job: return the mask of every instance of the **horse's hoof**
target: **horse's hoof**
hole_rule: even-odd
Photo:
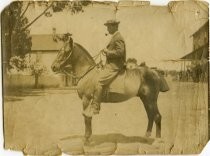
[[[84,142],[84,146],[92,146],[96,145],[96,142],[90,139],[85,138]]]
[[[160,138],[156,138],[154,142],[161,143],[165,142],[164,141],[164,139]]]
[[[84,144],[85,146],[89,146],[90,145],[90,141],[89,138],[85,138],[84,140]]]
[[[150,137],[151,136],[151,132],[146,132],[145,137]]]

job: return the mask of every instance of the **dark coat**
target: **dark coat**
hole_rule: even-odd
[[[109,66],[113,69],[122,69],[125,64],[126,60],[126,51],[125,42],[123,38],[119,32],[116,32],[112,37],[112,38],[108,45],[107,46],[108,51],[107,54],[107,62],[106,62],[108,66]]]
[[[124,67],[126,60],[126,55],[125,44],[124,40],[119,32],[116,32],[112,37],[112,38],[108,45],[107,46],[108,51],[107,52],[107,60],[103,70],[100,72],[99,77],[99,81],[100,85],[104,86],[105,85],[109,85],[111,81],[115,78],[120,70]]]

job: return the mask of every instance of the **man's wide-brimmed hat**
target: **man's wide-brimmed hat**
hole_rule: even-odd
[[[105,26],[112,25],[117,25],[121,22],[116,20],[115,20],[111,19],[113,20],[109,20],[105,23],[104,24]]]

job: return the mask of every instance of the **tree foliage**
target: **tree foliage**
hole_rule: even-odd
[[[19,56],[14,56],[10,58],[9,64],[11,68],[10,71],[10,73],[19,73],[17,72],[22,73],[34,75],[38,75],[39,76],[44,73],[47,72],[47,69],[45,65],[41,61],[36,59],[36,60],[31,59],[29,55],[27,55],[23,58],[22,58]]]
[[[4,61],[10,62],[9,61],[9,59],[13,56],[17,56],[24,57],[24,55],[30,51],[31,45],[31,38],[29,35],[29,30],[27,29],[23,30],[23,28],[27,25],[28,21],[29,20],[25,17],[21,15],[22,11],[23,2],[13,2],[7,7],[3,10],[2,15],[2,30],[3,50],[4,58],[3,56]]]
[[[31,1],[27,2],[21,1],[15,1],[8,6],[4,9],[1,16],[2,20],[2,43],[3,49],[2,47],[3,55],[3,61],[8,63],[11,57],[14,56],[24,57],[25,55],[26,54],[30,52],[32,44],[30,34],[29,27],[35,22],[42,16],[50,17],[54,14],[52,13],[60,12],[64,10],[67,10],[74,14],[81,12],[84,12],[83,7],[88,5],[92,2],[90,1]],[[26,16],[25,18],[25,13],[29,11],[30,11],[29,7],[33,7],[34,6],[43,8],[43,12],[31,21],[30,22]]]

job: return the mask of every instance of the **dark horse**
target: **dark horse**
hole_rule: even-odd
[[[139,68],[131,70],[124,71],[125,75],[124,82],[123,84],[122,81],[113,80],[120,85],[124,85],[124,89],[125,91],[123,95],[124,98],[115,98],[115,96],[109,96],[104,102],[119,102],[124,101],[132,97],[140,97],[144,105],[148,118],[148,124],[146,134],[148,138],[151,134],[154,121],[156,125],[156,137],[161,137],[161,115],[158,109],[157,103],[158,95],[161,90],[161,81],[160,77],[157,72],[146,67],[139,67]],[[74,43],[75,44],[70,44],[69,49],[65,51],[60,51],[52,65],[52,70],[55,72],[69,72],[68,69],[74,72],[73,76],[79,78],[77,88],[79,97],[81,98],[83,105],[83,110],[86,111],[90,105],[93,97],[94,92],[98,77],[98,70],[97,65],[91,56],[80,44]],[[92,134],[92,116],[88,116],[84,115],[85,127],[85,137],[87,142]],[[71,69],[67,68],[70,67]]]

